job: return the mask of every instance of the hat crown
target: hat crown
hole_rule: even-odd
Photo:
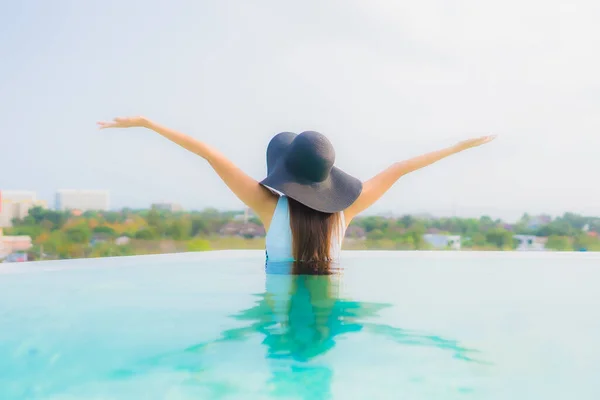
[[[298,135],[294,133],[290,132],[281,132],[273,137],[268,144],[266,157],[267,165],[267,175],[271,173],[274,169],[277,164],[287,151],[287,150],[293,141]]]
[[[335,162],[335,152],[332,143],[323,135],[317,132],[311,131],[307,131],[301,133],[294,139],[289,148],[286,160],[286,165],[290,172],[302,180],[309,182],[322,182],[328,177]]]

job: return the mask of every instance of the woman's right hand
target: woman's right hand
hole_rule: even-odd
[[[147,118],[140,116],[136,116],[134,117],[118,117],[113,119],[113,121],[107,122],[102,121],[97,123],[100,129],[113,128],[119,128],[142,127],[147,127],[149,122]]]
[[[476,138],[469,139],[459,142],[457,145],[460,150],[465,150],[471,148],[480,146],[484,144],[486,144],[496,139],[497,135],[491,135],[487,136],[484,136]]]

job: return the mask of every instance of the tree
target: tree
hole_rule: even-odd
[[[574,249],[568,237],[564,236],[553,235],[548,237],[548,240],[545,246],[548,249],[560,251],[570,251]]]
[[[154,228],[155,231],[161,236],[166,233],[167,224],[166,219],[156,208],[152,208],[146,216],[146,220],[149,227]]]
[[[207,221],[204,219],[199,215],[193,215],[191,218],[191,231],[190,233],[192,237],[194,237],[200,235],[205,235],[209,234],[209,227]]]
[[[119,222],[119,221],[121,217],[121,213],[117,212],[105,212],[102,214],[104,220],[109,223],[112,224]]]
[[[190,237],[192,226],[191,222],[188,220],[183,218],[179,218],[178,220],[172,221],[170,225],[167,230],[167,234],[171,237],[176,240],[184,240]]]
[[[514,248],[515,245],[512,233],[502,228],[493,228],[486,232],[485,236],[486,242],[491,244],[495,246],[499,249],[505,249]]]
[[[600,251],[600,239],[595,237],[589,236],[585,233],[581,233],[575,237],[574,242],[574,246],[575,250],[598,251]]]
[[[380,240],[384,238],[385,236],[383,232],[379,229],[375,229],[368,232],[367,233],[367,238],[371,240]]]
[[[409,231],[412,237],[412,241],[416,250],[426,249],[426,244],[423,237],[426,231],[424,224],[421,222],[415,222]]]
[[[401,222],[402,226],[406,228],[410,228],[415,222],[416,221],[415,218],[410,215],[404,215],[398,220]]]
[[[89,243],[91,239],[92,234],[88,227],[82,226],[76,226],[66,230],[66,236],[68,241],[79,244]]]
[[[118,236],[117,235],[116,231],[112,228],[108,226],[102,225],[94,227],[93,229],[93,233],[96,234],[103,234],[112,237]]]
[[[492,229],[496,227],[496,223],[488,216],[481,216],[479,220],[480,231],[484,232],[488,230]]]
[[[28,212],[28,216],[31,217],[36,224],[40,224],[42,221],[46,219],[46,214],[47,216],[46,210],[38,206],[31,208]]]
[[[37,226],[33,225],[34,226],[17,226],[7,229],[7,235],[22,236],[20,235],[26,236],[30,236],[34,240],[43,233],[43,229],[41,226]]]
[[[159,237],[159,235],[156,231],[155,228],[145,228],[136,232],[135,237],[136,239],[145,240],[150,240],[155,239]]]
[[[124,256],[131,255],[133,252],[131,247],[127,245],[121,246],[115,245],[111,243],[103,243],[94,247],[90,254],[91,257],[107,257]]]
[[[56,230],[51,233],[48,238],[44,243],[44,251],[50,254],[56,255],[60,258],[68,258],[68,239],[66,234],[62,231]]]
[[[479,232],[477,232],[472,235],[472,241],[473,245],[477,246],[482,247],[486,245],[486,236],[483,234]]]
[[[360,219],[357,222],[358,225],[364,228],[367,233],[377,229],[377,230],[384,231],[389,227],[389,221],[384,218],[376,216],[369,216]]]
[[[524,223],[522,224],[526,225],[530,222],[531,218],[529,214],[530,213],[524,213],[522,217],[520,218],[519,223]]]

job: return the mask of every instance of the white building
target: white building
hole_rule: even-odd
[[[426,242],[433,247],[439,249],[446,249],[461,250],[461,236],[457,235],[428,234],[423,235],[423,237]]]
[[[521,251],[542,251],[546,250],[545,247],[548,238],[529,235],[516,235],[512,237],[518,242],[516,250]]]
[[[25,191],[0,191],[0,228],[12,226],[12,219],[21,219],[27,216],[31,208],[38,207],[47,208],[46,201],[38,200],[35,192]]]
[[[155,203],[151,205],[151,208],[158,210],[173,212],[179,212],[183,211],[183,207],[176,203],[163,202],[159,203]]]
[[[62,211],[70,210],[87,211],[108,211],[110,204],[109,193],[108,191],[94,190],[59,190],[56,195],[56,202],[55,206],[57,210]]]
[[[582,231],[587,232],[589,232],[590,227],[589,224],[586,224],[582,229]]]
[[[131,239],[129,237],[125,236],[120,236],[122,237],[118,237],[115,241],[115,244],[119,246],[124,246],[130,243],[131,241]]]
[[[20,252],[28,250],[33,246],[32,239],[30,236],[4,236],[2,228],[0,228],[0,259],[5,257],[9,255],[14,252]]]
[[[8,191],[2,191],[2,199],[9,200],[16,202],[22,201],[27,202],[32,202],[37,200],[37,196],[35,192],[31,191],[22,191],[10,190]]]

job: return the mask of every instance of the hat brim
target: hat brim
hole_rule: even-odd
[[[336,167],[333,167],[327,179],[321,182],[301,184],[286,168],[285,162],[278,162],[271,173],[259,183],[268,188],[273,189],[315,210],[327,213],[333,213],[343,211],[356,201],[362,190],[362,182],[358,179],[348,174]]]

